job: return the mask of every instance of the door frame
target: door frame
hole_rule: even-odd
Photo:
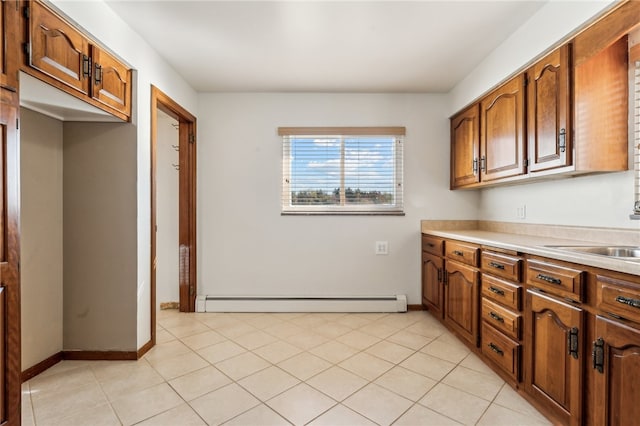
[[[156,194],[157,188],[156,176],[157,168],[157,114],[158,109],[178,121],[179,171],[179,290],[180,299],[179,303],[181,312],[194,312],[197,290],[196,275],[196,117],[156,87],[151,85],[151,175],[151,248],[150,259],[151,277],[150,281],[151,305],[151,335],[154,346],[156,335],[155,328],[156,316],[156,290],[157,198]]]

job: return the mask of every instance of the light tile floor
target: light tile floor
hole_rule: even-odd
[[[451,424],[504,425],[541,425],[550,423],[505,383],[427,312],[413,312],[393,314],[359,313],[231,313],[181,314],[176,311],[159,311],[158,316],[157,345],[138,361],[63,361],[23,385],[23,426],[66,425],[242,425],[251,426],[274,425],[447,425]]]

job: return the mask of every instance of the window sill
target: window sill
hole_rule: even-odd
[[[374,212],[352,211],[333,212],[323,211],[289,211],[287,212],[281,212],[281,216],[405,216],[404,212],[393,211],[387,212],[382,212],[378,211]]]

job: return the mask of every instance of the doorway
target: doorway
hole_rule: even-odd
[[[158,226],[157,218],[158,210],[158,183],[157,179],[158,167],[158,112],[165,114],[177,123],[177,143],[178,161],[175,167],[178,177],[178,262],[179,308],[181,312],[195,312],[196,284],[196,131],[196,118],[177,103],[153,85],[151,91],[151,257],[151,288],[151,336],[154,345],[156,338],[156,305]]]

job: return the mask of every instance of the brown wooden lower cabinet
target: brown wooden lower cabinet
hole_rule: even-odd
[[[442,258],[423,252],[422,257],[422,300],[432,314],[437,318],[442,319],[443,315],[444,289],[443,281],[444,271],[444,261]]]
[[[451,261],[446,261],[445,288],[444,319],[445,323],[457,332],[459,336],[465,339],[473,346],[477,346],[478,338],[479,273],[475,268]]]
[[[640,423],[640,330],[625,325],[619,322],[610,320],[600,316],[596,316],[595,334],[596,339],[593,343],[592,353],[593,381],[595,403],[593,408],[594,414],[593,423],[599,425],[632,425]]]
[[[525,388],[528,394],[544,406],[565,424],[580,424],[581,419],[582,365],[584,354],[580,349],[582,344],[583,311],[578,307],[559,300],[535,290],[530,289],[526,291],[525,312],[526,318],[525,343]]]

